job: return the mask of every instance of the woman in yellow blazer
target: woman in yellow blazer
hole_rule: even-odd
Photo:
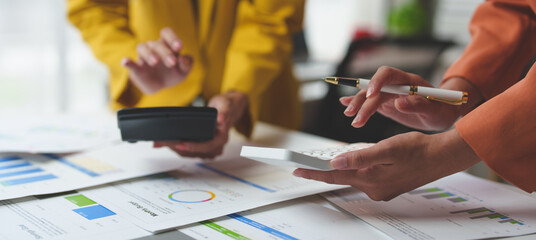
[[[185,106],[191,104],[198,96],[218,108],[222,103],[227,104],[224,111],[230,112],[228,116],[218,116],[218,121],[224,118],[228,126],[221,128],[214,141],[202,144],[182,143],[171,147],[181,155],[191,156],[212,157],[221,153],[221,147],[227,140],[228,129],[233,126],[248,137],[251,133],[254,122],[258,119],[290,128],[295,128],[299,125],[300,107],[297,95],[298,82],[293,78],[291,57],[292,45],[291,34],[300,29],[302,23],[304,0],[129,0],[68,0],[68,19],[78,28],[98,59],[108,66],[110,73],[110,81],[109,88],[112,108],[164,106]],[[134,81],[132,73],[132,61],[123,62],[128,68],[121,65],[121,59],[139,59],[137,65],[148,64],[139,53],[139,46],[159,39],[164,32],[166,28],[180,39],[180,48],[170,48],[176,50],[176,66],[186,68],[185,74],[173,84],[169,84],[152,93],[144,90]],[[164,59],[158,59],[150,64],[156,71],[161,64],[173,65]]]

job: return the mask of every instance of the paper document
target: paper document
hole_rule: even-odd
[[[390,239],[388,236],[359,219],[347,214],[323,206],[315,201],[310,201],[307,199],[318,198],[317,196],[312,196],[305,199],[302,198],[242,212],[230,214],[220,218],[200,222],[188,227],[180,228],[179,231],[195,239],[219,240],[222,239],[236,239],[245,240],[249,239],[270,240],[278,239],[289,240],[301,239],[320,240],[328,240],[335,239],[342,240],[346,239],[350,240],[359,239]]]
[[[509,189],[504,185],[481,179],[462,172],[436,181],[402,195],[388,202],[377,202],[369,199],[364,193],[354,189],[346,189],[322,194],[330,201],[388,234],[395,239],[467,239],[490,238],[513,236],[536,233],[536,199]]]
[[[222,160],[206,163],[199,163],[185,164],[178,170],[166,173],[111,184],[107,187],[101,187],[85,191],[84,194],[110,207],[111,210],[132,221],[144,229],[154,232],[168,229],[266,205],[282,201],[345,187],[340,185],[330,185],[320,182],[294,177],[291,173],[293,169],[275,167],[237,157],[236,159]]]
[[[76,115],[12,115],[0,119],[0,152],[19,152],[42,153],[69,153],[76,152],[110,144],[121,140],[120,134],[116,120],[113,115],[94,116]]]
[[[86,239],[90,240],[97,239],[131,239],[151,235],[150,233],[123,219],[115,213],[99,203],[79,193],[74,192],[69,194],[41,199],[33,197],[29,197],[12,200],[8,200],[0,201],[0,208],[1,224],[0,239],[10,240],[13,239],[21,240],[30,239],[75,239],[82,240]]]
[[[95,150],[63,157],[59,155],[47,154],[1,153],[0,158],[0,200],[15,198],[40,194],[46,194],[71,190],[98,185],[115,181],[167,171],[177,168],[185,161],[193,161],[189,159],[183,159],[167,148],[154,149],[149,141],[135,144],[122,143]]]

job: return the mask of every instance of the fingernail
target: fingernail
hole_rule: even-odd
[[[129,60],[127,58],[123,58],[121,61],[121,65],[125,67],[127,67],[127,64]]]
[[[369,85],[367,90],[366,97],[367,98],[369,98],[372,93],[373,93],[374,89],[375,88],[371,85]]]
[[[166,65],[169,67],[173,67],[176,63],[176,62],[175,58],[171,56],[167,56],[166,59]]]
[[[348,167],[347,157],[336,157],[330,161],[331,166],[336,169],[344,169]]]
[[[358,126],[356,126],[357,124],[357,123],[361,122],[361,118],[363,117],[359,114],[358,113],[356,117],[351,124],[352,126],[356,127]]]
[[[346,113],[350,112],[354,110],[354,106],[351,104],[349,105],[348,106],[344,112]]]
[[[152,55],[150,58],[150,61],[151,65],[156,65],[158,62],[158,58],[156,56]]]
[[[176,51],[180,50],[181,46],[181,43],[179,41],[175,40],[176,41],[173,41],[172,45],[175,51]]]
[[[293,173],[294,176],[299,177],[303,177],[303,175],[301,171],[295,170]]]

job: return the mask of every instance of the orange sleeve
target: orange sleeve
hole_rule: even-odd
[[[534,97],[536,93],[536,65],[529,72],[525,78],[507,90],[486,102],[468,114],[456,123],[456,128],[462,137],[485,163],[500,176],[511,183],[528,192],[536,191],[536,101]]]
[[[470,25],[470,29],[473,39],[464,52],[461,58],[451,66],[445,75],[445,80],[454,77],[462,77],[472,82],[480,91],[487,101],[465,116],[456,123],[456,128],[462,137],[485,163],[499,175],[511,183],[528,192],[536,191],[536,102],[533,97],[536,93],[536,67],[532,67],[526,77],[518,82],[524,68],[536,52],[536,17],[534,11],[536,3],[522,0],[496,0],[483,3],[476,11]]]
[[[536,9],[536,4],[532,1],[529,6],[526,0],[489,0],[480,5],[474,14],[469,29],[473,40],[466,48],[462,56],[449,68],[444,77],[445,80],[454,77],[462,77],[469,80],[478,88],[485,99],[490,99],[514,84],[520,79],[522,71],[536,52],[536,47],[534,43],[536,31],[536,20],[533,9]]]

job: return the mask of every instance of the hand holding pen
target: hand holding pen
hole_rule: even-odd
[[[355,116],[351,126],[358,127],[363,127],[370,117],[377,111],[383,115],[412,128],[427,130],[442,130],[449,127],[462,115],[467,111],[466,109],[474,107],[474,101],[469,104],[452,105],[447,103],[462,103],[467,102],[467,91],[445,91],[444,89],[470,89],[475,88],[466,81],[462,79],[454,79],[445,82],[443,89],[433,88],[433,86],[419,76],[411,73],[407,73],[395,68],[387,67],[381,67],[371,79],[370,82],[365,81],[361,81],[359,88],[362,89],[355,96],[343,97],[339,100],[343,105],[347,107],[344,114],[349,117]],[[348,78],[344,81],[337,79],[339,84],[345,83],[357,82]],[[478,99],[482,97],[476,94],[470,98]],[[331,78],[325,79],[333,84],[335,79]],[[380,93],[382,92],[391,92],[390,94]]]

